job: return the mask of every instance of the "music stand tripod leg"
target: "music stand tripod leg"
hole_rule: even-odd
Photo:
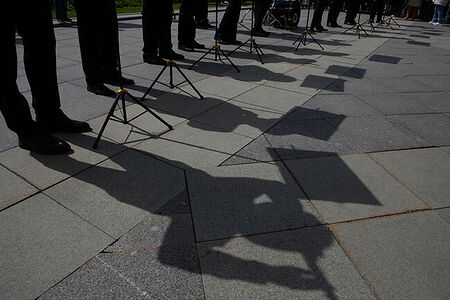
[[[104,121],[97,137],[92,147],[97,150],[98,144],[110,119],[113,115],[116,108],[120,99],[121,99],[121,93],[119,92],[116,96],[116,97]]]
[[[308,32],[308,34],[313,41],[318,45],[319,45],[322,50],[324,50],[324,49],[320,43]],[[306,41],[306,35],[305,37],[305,43]]]
[[[145,98],[149,93],[153,87],[158,81],[159,79],[167,68],[169,66],[166,64],[157,76],[150,86],[146,91],[144,95],[143,95],[141,99],[142,99],[143,102]]]
[[[174,66],[183,77],[194,90],[198,95],[201,98],[199,99],[204,99],[204,97],[202,95],[196,88],[183,72],[181,70],[178,66],[178,65],[175,64]],[[171,75],[172,77],[172,72]]]

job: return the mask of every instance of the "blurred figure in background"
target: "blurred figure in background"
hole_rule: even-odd
[[[403,19],[407,20],[411,20],[415,19],[418,11],[422,3],[422,0],[408,0],[407,5],[406,3],[407,8],[407,12],[405,18]]]

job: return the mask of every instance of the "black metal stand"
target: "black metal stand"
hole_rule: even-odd
[[[248,30],[251,30],[251,28],[247,27],[244,23],[244,21],[246,17],[251,10],[249,8],[244,14],[238,23],[240,25]]]
[[[392,26],[391,23],[392,22],[400,28],[400,26],[396,21],[392,15],[386,19],[386,16],[382,19],[380,23],[375,27],[380,28],[383,26],[390,29],[395,30]]]
[[[369,18],[369,19],[362,23],[361,26],[366,25],[364,24],[369,24],[370,26],[371,32],[373,33],[377,32],[375,30],[375,26],[373,24],[373,20]]]
[[[214,38],[215,42],[213,46],[203,55],[188,68],[191,69],[204,58],[213,51],[214,51],[214,60],[218,62],[218,60],[224,64],[225,64],[224,59],[223,61],[222,56],[235,68],[237,72],[241,72],[240,71],[237,66],[233,63],[226,53],[222,50],[218,44],[217,40],[218,20],[218,0],[216,0],[216,4],[215,17],[216,20],[215,25],[215,34]],[[159,1],[161,0],[156,0]]]
[[[152,83],[143,96],[142,96],[141,100],[142,102],[157,82],[158,83],[171,89],[176,88],[177,88],[182,84],[186,82],[191,86],[198,95],[200,99],[204,98],[178,66],[174,60],[168,60],[163,68]],[[181,74],[184,79],[185,80],[179,83],[174,85],[173,81],[173,68],[175,68]],[[169,84],[164,83],[159,81],[160,78],[164,72],[169,66]]]
[[[369,35],[360,22],[361,12],[360,10],[358,17],[358,22],[354,25],[343,32],[340,34],[345,34],[347,32],[351,30],[355,30],[358,35],[358,39],[360,39],[361,35],[361,31],[362,31],[367,35],[365,36],[369,36]]]
[[[261,49],[256,42],[256,41],[253,35],[254,17],[254,0],[252,0],[251,17],[251,21],[250,38],[233,50],[228,54],[229,56],[236,51],[244,46],[248,44],[249,46],[249,53],[252,54],[253,52],[253,48],[257,54],[261,63],[263,64],[264,63],[262,57],[264,54]]]
[[[309,20],[311,4],[311,1],[309,2],[307,13],[307,18],[305,28],[303,32],[293,43],[294,46],[298,41],[298,44],[295,50],[297,52],[300,46],[301,45],[305,46],[308,44],[312,42],[316,43],[323,51],[324,49],[320,43],[311,35],[309,28]],[[306,42],[309,35],[312,41],[308,42],[309,43]]]
[[[119,78],[121,79],[120,84],[117,94],[113,103],[98,134],[98,135],[92,147],[96,150],[107,125],[110,120],[118,122],[125,124],[128,124],[145,113],[149,113],[169,128],[167,129],[172,131],[173,127],[144,104],[138,99],[131,95],[128,90],[124,89],[122,79],[122,71],[120,57],[119,45],[117,43],[116,49],[118,72]],[[126,109],[125,100],[125,96],[127,96],[136,104],[142,107],[145,111],[130,119],[128,119]],[[119,106],[119,102],[121,102],[121,110],[122,118],[118,117],[114,114],[117,106]],[[118,31],[116,31],[117,36],[117,40],[119,40]],[[114,26],[118,26],[115,23]]]

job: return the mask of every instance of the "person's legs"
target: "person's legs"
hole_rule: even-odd
[[[194,16],[195,4],[195,0],[182,0],[180,8],[179,22],[178,31],[178,43],[181,45],[191,45],[195,42],[196,26]]]
[[[342,0],[332,0],[330,5],[330,9],[328,13],[327,21],[327,25],[331,26],[335,26],[338,25],[337,22],[338,17],[344,3],[344,1]]]
[[[316,26],[318,30],[322,28],[321,22],[324,10],[326,6],[327,2],[326,0],[317,0],[316,3],[314,11],[313,16],[311,23],[311,28],[313,29],[317,29],[315,28]]]
[[[444,7],[440,5],[436,5],[437,9],[437,22],[442,23],[443,21],[443,13]]]
[[[270,6],[271,2],[271,0],[255,0],[255,17],[254,30],[258,30],[262,29],[262,25],[264,17],[266,14]]]
[[[100,48],[98,52],[102,54],[98,58],[101,63],[102,83],[106,79],[114,78],[118,76],[118,53],[120,53],[119,49],[118,30],[118,26],[115,1],[105,0],[95,0],[102,6],[102,12],[97,15],[100,20],[98,30],[100,42],[99,46]]]
[[[208,14],[208,0],[196,0],[195,3],[195,14],[194,12],[195,17],[195,21],[197,25],[205,26],[209,25]]]
[[[448,7],[445,20],[447,23],[450,22],[450,5],[449,3]]]
[[[54,0],[55,4],[55,11],[56,19],[60,21],[64,21],[68,19],[67,16],[67,0]]]
[[[217,37],[225,41],[235,41],[237,33],[237,26],[239,19],[242,1],[240,0],[230,0],[222,19],[217,32]]]
[[[376,0],[377,16],[376,22],[378,23],[382,20],[383,14],[385,7],[385,1],[383,0]]]
[[[435,5],[434,7],[434,11],[432,19],[432,22],[437,22],[438,18],[438,11],[437,6],[439,5]]]
[[[35,1],[31,1],[23,12],[21,17],[17,19],[17,28],[19,35],[23,37],[24,55],[24,61],[26,73],[31,89],[33,101],[33,106],[37,116],[53,115],[60,107],[60,101],[57,81],[56,66],[56,54],[55,47],[56,43],[52,23],[50,1],[41,2]]]

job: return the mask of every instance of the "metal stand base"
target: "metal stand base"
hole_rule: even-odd
[[[152,89],[156,83],[158,83],[165,86],[171,88],[169,89],[177,88],[182,84],[186,82],[191,86],[198,95],[200,99],[205,99],[181,70],[177,65],[175,61],[173,60],[167,60],[166,64],[152,83],[143,96],[142,95],[141,101],[143,101],[148,94]],[[177,84],[173,84],[173,69],[174,67],[182,76],[185,80]],[[160,78],[164,72],[169,66],[170,77],[169,78],[169,84],[164,83],[159,81]]]
[[[108,123],[110,120],[118,122],[125,124],[128,124],[135,119],[139,117],[145,113],[149,113],[169,128],[167,129],[172,131],[173,127],[160,117],[148,107],[142,103],[142,101],[138,99],[133,96],[124,88],[120,88],[112,105],[109,112],[106,117],[106,118],[96,139],[92,147],[96,150],[100,140]],[[127,96],[134,102],[138,105],[142,107],[145,111],[138,115],[128,120],[126,109],[125,100],[125,96]],[[122,119],[114,115],[115,110],[119,103],[121,101],[121,106]]]
[[[317,44],[323,51],[324,49],[320,43],[313,37],[308,29],[305,29],[302,34],[301,36],[294,41],[293,45],[298,42],[298,44],[295,50],[297,52],[300,46],[301,45],[305,46],[308,44],[313,42]],[[308,43],[306,42],[308,37],[308,36],[313,40],[309,42]]]
[[[362,26],[366,24],[369,24],[370,26],[371,32],[374,33],[375,33],[375,26],[373,24],[373,20],[371,19],[369,19],[367,20],[360,25]]]
[[[383,18],[380,23],[376,26],[376,28],[380,28],[384,26],[385,28],[389,28],[393,30],[396,30],[392,27],[391,22],[398,26],[400,29],[400,26],[396,21],[393,16],[389,16],[388,18]]]
[[[214,59],[215,61],[219,61],[225,64],[224,59],[223,61],[222,56],[235,68],[237,72],[241,72],[240,71],[236,65],[232,62],[228,56],[220,47],[220,45],[216,44],[215,44],[203,55],[188,68],[191,69],[204,58],[213,51],[214,51]]]
[[[262,57],[264,54],[261,49],[256,42],[256,40],[252,37],[251,37],[248,39],[243,43],[229,53],[229,55],[230,55],[242,47],[248,44],[249,46],[249,53],[252,54],[253,52],[257,53],[258,56],[261,63],[264,64]]]

